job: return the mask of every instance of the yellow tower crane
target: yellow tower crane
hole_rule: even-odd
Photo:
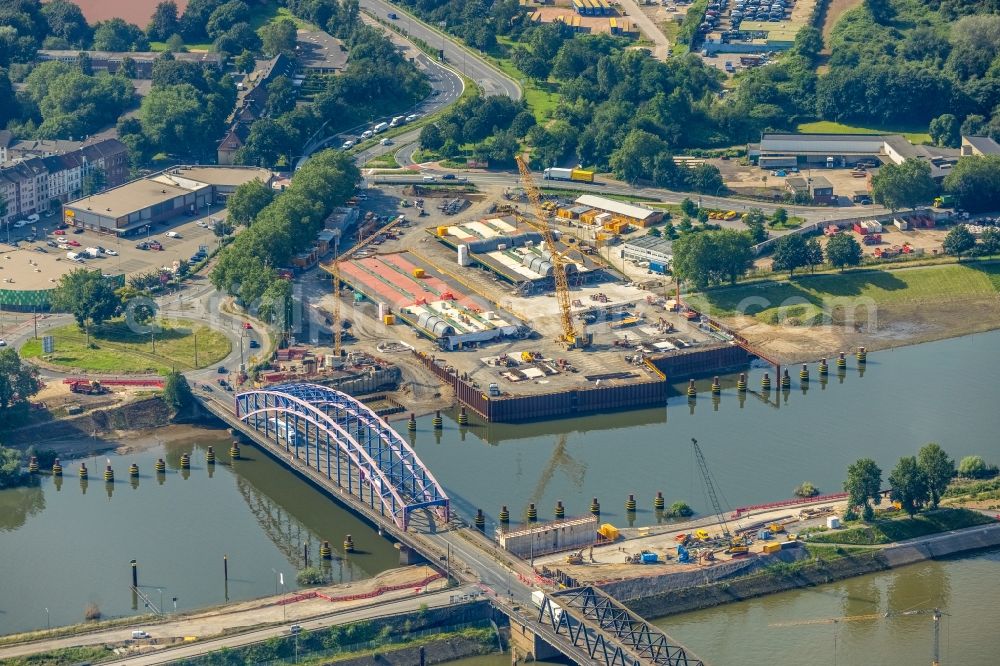
[[[586,335],[577,334],[572,317],[570,293],[566,271],[566,258],[558,250],[555,243],[555,236],[548,222],[549,215],[542,205],[541,194],[535,183],[528,165],[519,154],[515,159],[522,179],[522,183],[537,219],[536,225],[541,231],[550,254],[555,285],[555,294],[560,310],[562,332],[558,340],[571,348],[586,346]]]

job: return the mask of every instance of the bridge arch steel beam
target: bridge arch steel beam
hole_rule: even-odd
[[[332,446],[345,455],[348,467],[347,490],[363,501],[363,484],[369,487],[369,501],[374,509],[374,497],[378,496],[382,515],[388,513],[400,529],[407,530],[410,512],[423,507],[437,507],[448,519],[450,499],[413,451],[389,425],[363,404],[351,397],[323,386],[311,384],[290,384],[243,392],[235,397],[237,417],[271,438],[272,423],[276,442],[281,438],[278,417],[282,418],[286,451],[291,449],[288,430],[295,432],[294,443],[297,458],[301,437],[304,445],[307,465],[313,467],[309,448],[314,450],[315,468],[322,473],[320,454],[326,452],[326,477],[333,479],[331,451]],[[351,463],[356,468],[359,479],[356,494],[350,471]],[[333,407],[349,417],[339,419],[329,413],[328,407]],[[343,487],[339,454],[335,481]],[[351,416],[358,434],[352,434]]]

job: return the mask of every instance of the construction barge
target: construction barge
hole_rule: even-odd
[[[644,359],[638,369],[642,372],[622,372],[590,382],[586,385],[557,391],[524,395],[490,395],[490,388],[480,386],[437,357],[414,351],[418,359],[447,385],[453,387],[458,402],[488,423],[515,423],[554,418],[563,418],[595,413],[663,406],[668,401],[670,384],[680,376],[684,378],[707,375],[746,366],[751,356],[737,344],[721,343],[698,348],[664,354]]]

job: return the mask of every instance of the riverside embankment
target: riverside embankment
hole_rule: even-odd
[[[804,544],[771,556],[759,556],[749,560],[738,560],[706,569],[693,568],[690,573],[637,578],[601,584],[603,589],[644,617],[656,618],[720,605],[798,588],[814,586],[932,559],[1000,546],[1000,523],[924,537],[882,547],[864,549],[856,547],[839,548],[835,546],[808,547]]]

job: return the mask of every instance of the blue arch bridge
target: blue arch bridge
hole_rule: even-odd
[[[401,529],[406,531],[415,512],[433,511],[446,523],[450,518],[450,500],[431,473],[401,436],[367,406],[350,396],[324,386],[307,383],[289,383],[236,394],[236,417],[254,429],[267,440],[327,478],[371,509],[390,519]]]

